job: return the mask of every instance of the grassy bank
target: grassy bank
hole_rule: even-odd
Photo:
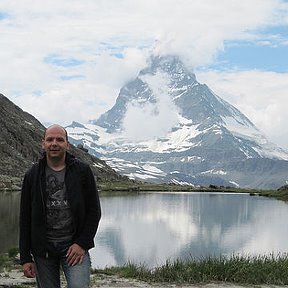
[[[148,183],[142,182],[138,182],[134,181],[133,183],[129,182],[122,182],[112,182],[98,183],[97,185],[101,193],[102,192],[143,192],[159,192],[163,191],[178,192],[226,192],[249,193],[254,193],[256,194],[260,192],[255,189],[236,188],[232,187],[226,187],[218,186],[211,185],[207,187],[194,187],[190,185],[186,185],[166,184],[165,183],[159,184]]]
[[[267,197],[275,198],[279,200],[286,201],[287,203],[288,199],[288,190],[277,191],[273,190],[271,191],[261,191],[260,190],[259,195]]]
[[[101,195],[105,196],[109,196],[126,195],[136,194],[140,192],[203,192],[207,192],[240,193],[247,193],[253,196],[260,196],[269,197],[284,201],[288,201],[288,190],[284,190],[280,191],[276,190],[262,190],[245,188],[223,187],[218,187],[211,185],[208,187],[195,187],[188,185],[161,184],[143,183],[112,182],[107,182],[98,184],[99,190]]]
[[[93,270],[92,273],[97,274],[98,273],[112,275],[117,275],[121,277],[136,279],[151,283],[188,284],[195,284],[217,282],[225,282],[243,285],[288,285],[288,258],[287,254],[274,255],[260,256],[244,256],[236,255],[229,257],[220,256],[218,257],[210,257],[198,259],[183,260],[167,261],[166,264],[152,269],[147,268],[145,265],[137,265],[130,263],[121,267],[112,267],[101,270]],[[8,271],[13,268],[20,267],[15,261],[15,254],[18,250],[14,249],[4,255],[0,255],[0,273],[4,269]]]
[[[278,255],[276,256],[270,255],[268,256],[247,257],[239,256],[233,256],[229,258],[223,257],[216,258],[192,259],[188,261],[177,260],[173,262],[168,262],[164,265],[152,270],[145,267],[144,265],[140,266],[134,265],[130,263],[122,267],[105,268],[104,273],[117,274],[123,277],[134,278],[145,281],[149,283],[156,282],[164,283],[186,284],[214,282],[229,282],[241,284],[256,284],[279,285],[288,285],[288,259],[287,255]]]

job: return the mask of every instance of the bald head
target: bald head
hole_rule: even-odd
[[[68,134],[65,128],[58,124],[54,124],[50,125],[47,129],[46,127],[43,137],[44,140],[48,131],[49,132],[51,130],[55,130],[55,128],[58,130],[62,130],[64,132],[67,143],[68,141]]]
[[[57,124],[53,124],[47,128],[45,132],[44,137],[42,140],[42,148],[46,153],[47,165],[52,169],[56,171],[59,171],[65,167],[66,152],[69,150],[69,145],[70,147],[68,140],[67,131],[61,126]]]

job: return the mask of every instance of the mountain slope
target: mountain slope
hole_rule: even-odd
[[[5,95],[0,94],[0,127],[1,131],[0,136],[0,156],[1,160],[0,171],[0,188],[10,187],[14,185],[19,186],[27,169],[35,162],[39,159],[42,150],[41,145],[41,140],[45,131],[45,127],[34,117],[21,109],[4,96]],[[89,164],[95,176],[101,181],[113,181],[121,179],[121,176],[110,167],[103,161],[76,147],[72,146],[70,151],[77,157]]]
[[[0,104],[1,108],[0,113],[0,125],[1,129],[0,140],[0,154],[1,158],[0,173],[2,175],[8,175],[17,176],[23,172],[23,169],[27,169],[34,162],[39,158],[39,153],[41,150],[41,140],[45,129],[40,122],[31,115],[25,112],[15,105],[3,95],[0,93]]]
[[[198,82],[194,73],[190,72],[177,56],[152,57],[148,67],[139,72],[138,78],[131,81],[121,88],[119,95],[114,106],[98,119],[86,125],[73,123],[68,127],[71,137],[71,141],[84,144],[91,152],[104,159],[119,172],[133,178],[154,182],[188,183],[194,185],[213,185],[236,186],[256,188],[277,188],[283,185],[287,179],[288,153],[268,141],[249,119],[237,109],[216,95],[205,85]]]

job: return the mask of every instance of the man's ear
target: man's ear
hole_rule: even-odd
[[[44,151],[44,139],[42,139],[41,146]]]
[[[70,142],[67,142],[67,150],[71,149],[70,148]]]

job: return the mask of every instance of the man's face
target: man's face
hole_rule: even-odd
[[[69,149],[69,144],[66,138],[66,134],[64,129],[62,127],[58,126],[52,126],[46,130],[45,136],[43,140],[42,141],[42,148],[46,151],[47,155],[47,157],[51,159],[52,160],[61,160],[65,158],[66,151]]]

